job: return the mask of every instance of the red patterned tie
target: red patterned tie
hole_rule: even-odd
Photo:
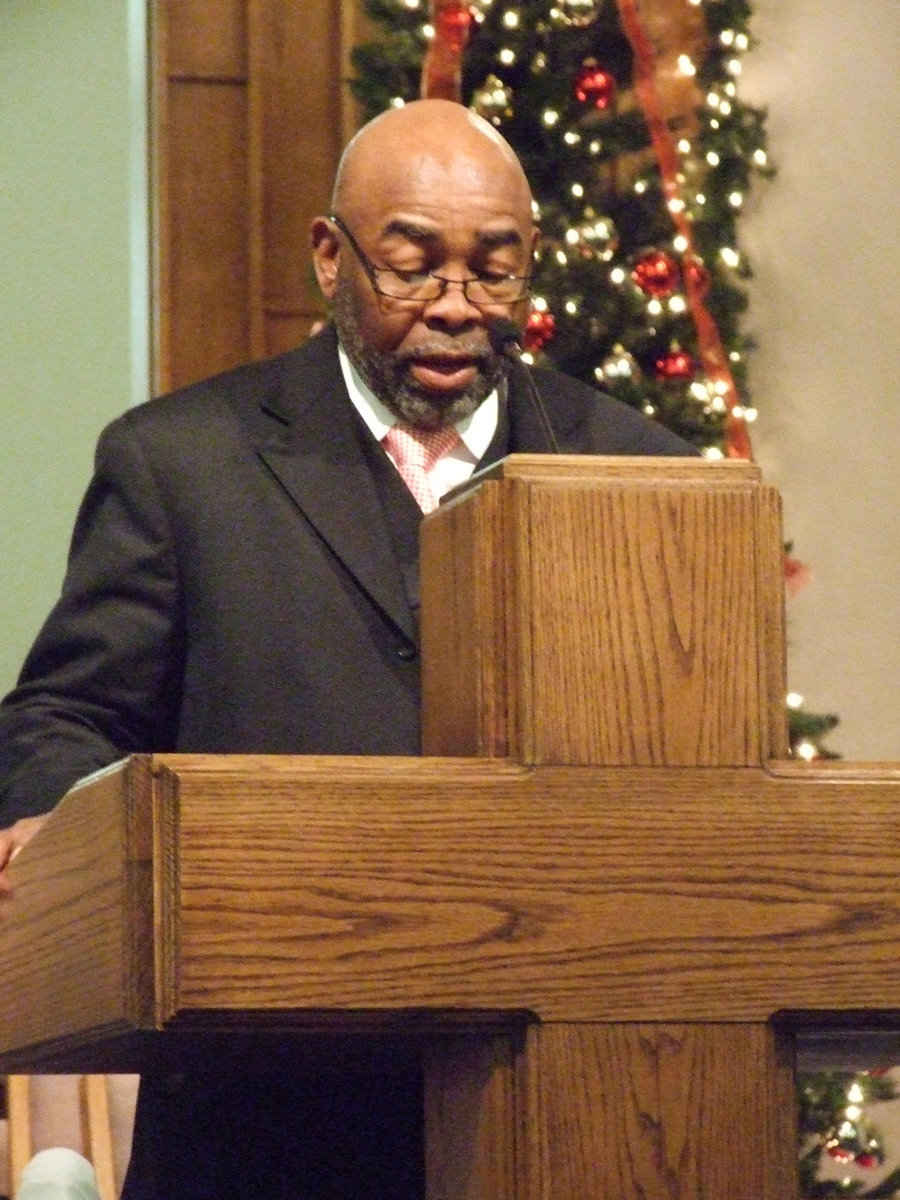
[[[452,450],[462,440],[454,427],[429,430],[415,428],[401,422],[394,426],[382,439],[382,443],[423,512],[428,513],[437,507],[439,501],[432,488],[428,476],[431,469],[438,460]]]

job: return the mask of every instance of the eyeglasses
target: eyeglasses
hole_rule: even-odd
[[[529,293],[530,275],[519,276],[514,274],[480,273],[464,280],[453,280],[427,271],[405,271],[393,268],[376,267],[363,251],[345,223],[339,216],[332,214],[330,218],[346,238],[361,264],[375,292],[389,298],[425,304],[441,298],[451,282],[459,285],[467,302],[477,307],[511,305],[525,298]]]

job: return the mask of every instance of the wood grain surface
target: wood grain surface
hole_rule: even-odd
[[[411,759],[250,758],[156,758],[150,767],[177,804],[178,869],[164,883],[172,892],[156,900],[178,925],[180,959],[168,1016],[214,1009],[486,1009],[530,1010],[545,1021],[689,1020],[763,1021],[781,1010],[892,1009],[897,1006],[898,856],[898,769],[832,769],[812,764],[783,771],[523,768],[505,762]],[[832,832],[841,828],[839,853]]]
[[[149,772],[125,765],[100,774],[88,785],[72,790],[56,809],[33,843],[26,847],[9,870],[16,891],[0,912],[0,955],[5,983],[0,1015],[0,1046],[78,1042],[154,1024],[154,899],[151,879],[153,846],[148,827],[140,828],[141,809],[149,822],[152,814]],[[136,801],[134,787],[145,786],[145,804]]]
[[[477,479],[473,487],[425,521],[422,537],[424,748],[432,754],[508,755],[528,764],[691,766],[757,765],[785,752],[782,547],[779,500],[751,464],[685,460],[513,455]]]

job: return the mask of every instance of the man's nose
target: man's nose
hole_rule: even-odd
[[[426,321],[432,320],[454,325],[465,324],[482,318],[482,310],[469,301],[466,292],[466,282],[455,279],[442,279],[442,293],[426,305],[425,314]]]

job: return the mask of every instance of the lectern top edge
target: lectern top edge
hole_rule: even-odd
[[[671,457],[527,454],[512,454],[474,474],[471,478],[444,497],[441,508],[485,481],[492,480],[520,480],[524,482],[605,483],[621,479],[633,483],[641,479],[657,485],[671,481],[681,486],[691,483],[712,487],[762,482],[762,472],[757,464],[745,460],[709,459],[698,457]]]

